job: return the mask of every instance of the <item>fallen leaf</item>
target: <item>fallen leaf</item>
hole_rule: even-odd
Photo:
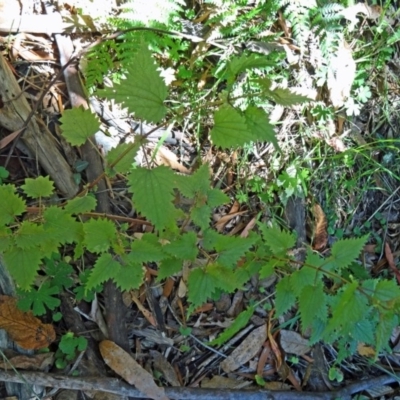
[[[359,343],[357,346],[357,351],[360,356],[369,357],[374,357],[376,356],[376,352],[375,351],[372,347],[368,346],[363,343]]]
[[[394,258],[389,245],[386,241],[385,244],[385,257],[387,261],[389,266],[395,275],[398,283],[400,283],[400,272],[396,267],[394,262]]]
[[[164,388],[159,387],[155,384],[153,376],[143,368],[134,360],[132,356],[112,341],[105,340],[101,342],[99,346],[101,354],[105,362],[110,368],[124,379],[130,384],[135,386],[140,391],[146,396],[156,400],[170,400],[165,394]]]
[[[164,379],[172,386],[176,387],[181,386],[176,372],[172,366],[160,352],[154,350],[150,350],[150,354],[153,359],[154,364],[153,365],[154,368],[162,373]]]
[[[235,370],[254,357],[260,350],[267,337],[267,328],[265,324],[257,328],[252,331],[243,341],[225,360],[221,362],[221,366],[223,370],[227,373]]]
[[[36,370],[44,371],[54,363],[54,353],[50,352],[48,353],[44,353],[36,354],[31,356],[27,355],[22,355],[18,353],[10,356],[6,353],[7,360],[4,361],[0,361],[0,368],[8,370],[15,368],[17,369]]]
[[[24,312],[17,308],[17,299],[9,296],[0,296],[0,329],[4,329],[15,343],[22,347],[22,348],[31,350],[40,349],[48,346],[55,340],[56,336],[53,326],[49,324],[44,324],[37,318],[33,316],[32,312]]]
[[[320,251],[324,249],[328,242],[327,222],[325,214],[322,208],[319,204],[314,204],[313,211],[315,222],[314,230],[314,234],[312,246],[314,250]]]
[[[310,351],[310,347],[307,340],[297,333],[293,331],[285,330],[280,330],[280,344],[283,350],[287,353],[294,354],[300,356],[304,355]]]

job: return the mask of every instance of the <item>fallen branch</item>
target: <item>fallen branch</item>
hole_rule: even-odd
[[[245,398],[247,400],[317,400],[350,399],[352,394],[375,387],[400,381],[400,375],[384,375],[376,378],[363,380],[349,385],[337,391],[313,393],[305,392],[281,391],[272,391],[260,389],[247,390],[194,388],[184,387],[165,387],[165,393],[170,399],[191,400],[242,400]],[[86,391],[99,391],[137,398],[143,398],[144,396],[140,391],[120,380],[115,378],[93,377],[72,377],[61,375],[36,372],[26,372],[20,371],[16,372],[4,371],[0,371],[0,381],[23,383],[61,389],[79,390]]]

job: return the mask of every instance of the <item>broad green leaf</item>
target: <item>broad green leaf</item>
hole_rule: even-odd
[[[327,320],[327,301],[326,297],[324,293],[322,284],[318,284],[314,286],[309,285],[304,287],[299,296],[299,309],[302,323],[302,327],[303,331],[312,325],[314,319],[317,318],[323,322]]]
[[[178,215],[178,210],[173,206],[174,195],[173,191],[174,185],[174,173],[167,167],[161,166],[153,169],[139,168],[133,170],[128,177],[129,183],[133,191],[133,202],[138,211],[150,220],[159,231],[165,228],[171,228],[175,226],[175,222]]]
[[[275,301],[276,315],[280,316],[295,305],[296,297],[291,287],[290,280],[290,276],[286,276],[280,280],[280,281],[276,286],[276,297]]]
[[[80,146],[84,144],[88,138],[94,135],[100,129],[100,123],[97,117],[88,109],[86,111],[82,106],[78,108],[73,108],[69,110],[65,110],[60,120],[62,124],[61,128],[63,136],[68,142],[74,146]]]
[[[255,137],[249,130],[248,126],[244,117],[241,113],[229,105],[222,105],[214,114],[214,126],[210,133],[212,141],[216,146],[225,148],[241,146],[252,141],[254,141]]]
[[[38,247],[22,250],[17,247],[12,247],[3,253],[3,260],[8,270],[18,286],[23,290],[29,290],[34,281],[41,262],[42,253]]]
[[[210,342],[209,345],[214,346],[220,346],[226,342],[230,339],[243,328],[245,327],[255,311],[254,307],[249,307],[247,310],[243,311],[237,316],[232,324],[227,328],[215,339]]]
[[[6,250],[11,246],[15,245],[15,242],[13,236],[12,238],[12,233],[11,229],[4,227],[0,227],[0,253],[4,252]]]
[[[172,258],[167,258],[161,261],[161,263],[159,264],[157,280],[159,281],[163,279],[168,278],[182,271],[183,263],[181,259],[174,258],[170,257]]]
[[[332,248],[331,256],[328,260],[334,264],[335,268],[339,271],[340,269],[348,267],[359,255],[365,244],[368,238],[368,235],[358,238],[343,239],[335,242]]]
[[[210,226],[211,215],[212,209],[207,205],[203,205],[201,206],[197,206],[192,209],[190,214],[192,219],[193,223],[199,227],[200,229],[205,230]]]
[[[40,245],[42,241],[47,239],[47,234],[44,230],[43,226],[29,221],[23,221],[15,235],[15,241],[16,245],[22,249],[32,248]]]
[[[50,196],[54,191],[54,187],[53,183],[48,176],[44,177],[40,176],[34,179],[30,178],[25,178],[25,184],[21,186],[21,187],[26,194],[28,196],[35,199],[37,198],[46,197]]]
[[[84,241],[87,248],[90,252],[97,253],[108,251],[112,247],[116,240],[116,229],[115,225],[112,221],[105,219],[92,219],[85,223],[83,228],[85,235]]]
[[[258,223],[259,228],[261,229],[262,235],[266,244],[271,250],[274,255],[280,256],[285,255],[288,250],[294,247],[296,240],[295,236],[291,232],[283,231],[276,226],[268,227],[263,223]]]
[[[102,253],[96,261],[93,267],[87,280],[85,288],[89,290],[94,288],[106,281],[114,277],[114,273],[121,265],[113,258],[111,254],[107,253]]]
[[[4,225],[9,223],[13,221],[15,217],[21,215],[26,209],[26,204],[24,200],[14,192],[16,190],[15,186],[9,185],[0,185],[0,225]]]
[[[184,196],[190,199],[195,197],[198,193],[205,195],[209,193],[210,187],[210,167],[208,163],[207,163],[200,166],[193,174],[188,176],[184,175],[175,175],[176,186]]]
[[[398,284],[397,284],[395,280],[389,280],[381,279],[377,282],[375,290],[374,298],[380,302],[386,302],[399,301],[400,297],[400,288]]]
[[[271,142],[274,146],[276,151],[280,151],[279,146],[277,141],[275,132],[273,127],[270,123],[267,115],[264,110],[251,106],[245,111],[245,116],[247,125],[249,130],[252,134],[254,136],[255,140]]]
[[[391,350],[389,347],[389,341],[393,331],[393,329],[399,325],[399,318],[397,313],[393,313],[387,312],[389,313],[381,314],[379,316],[379,321],[376,327],[375,335],[376,339],[375,344],[377,355],[381,350],[385,349],[390,352]]]
[[[159,123],[166,113],[166,109],[164,102],[167,96],[167,88],[157,69],[152,57],[151,52],[147,49],[147,44],[143,43],[137,54],[132,59],[132,63],[127,67],[126,78],[119,83],[110,88],[99,91],[99,95],[103,95],[120,103],[127,107],[130,112],[135,114],[136,117],[150,122]]]
[[[93,211],[95,209],[97,202],[96,198],[91,196],[86,196],[84,197],[78,197],[68,201],[64,209],[67,213],[75,215]]]
[[[106,158],[107,163],[106,168],[106,172],[109,177],[114,177],[117,173],[124,174],[128,173],[132,168],[135,161],[135,157],[140,147],[140,142],[134,144],[130,143],[123,143],[112,149],[107,153]],[[113,166],[112,166],[117,160],[117,163]]]
[[[370,321],[366,320],[362,320],[364,321],[359,321],[354,324],[353,325],[351,335],[357,342],[363,342],[363,343],[372,345],[375,344],[375,339],[374,334],[376,327],[374,323],[373,325]]]
[[[71,265],[59,259],[52,258],[54,259],[45,259],[46,269],[46,275],[51,278],[51,286],[58,288],[59,291],[67,289],[71,287],[73,283],[71,276],[73,274],[74,270]]]
[[[211,297],[216,288],[215,283],[214,277],[206,273],[206,271],[201,268],[196,268],[190,271],[188,282],[188,290],[189,288],[188,297],[189,301],[191,304],[188,310],[189,314],[195,310],[198,307],[207,301],[208,298]]]
[[[229,196],[228,196],[220,190],[218,189],[210,189],[207,193],[207,205],[213,208],[228,203],[230,200]]]
[[[240,282],[236,282],[236,276],[235,271],[222,265],[218,264],[208,264],[205,270],[206,274],[213,278],[214,287],[218,288],[226,292],[230,293],[239,288]]]
[[[296,93],[296,89],[291,89],[277,88],[272,90],[271,87],[272,83],[269,79],[265,78],[260,78],[255,81],[262,87],[263,94],[272,100],[276,103],[280,105],[288,107],[294,105],[303,103],[313,101],[313,99],[303,95]]]
[[[127,290],[136,289],[140,287],[143,282],[144,274],[144,269],[141,263],[137,263],[131,262],[124,265],[120,265],[113,273],[113,279],[117,286],[123,291]],[[127,260],[123,258],[124,262]]]
[[[44,211],[43,216],[45,221],[43,225],[46,233],[48,234],[51,239],[51,243],[65,244],[66,243],[80,242],[82,238],[81,235],[82,229],[81,224],[71,217],[68,213],[61,209],[55,206],[50,206]]]
[[[297,270],[290,276],[290,283],[293,291],[298,297],[306,286],[312,286],[316,285],[318,281],[317,278],[317,271],[307,265],[304,265]]]
[[[46,313],[46,306],[49,310],[53,310],[61,304],[60,299],[53,296],[59,294],[59,287],[51,286],[50,282],[44,282],[37,290],[33,289],[29,291],[18,291],[18,298],[19,296],[18,307],[23,311],[28,311],[32,309],[34,315],[40,316]]]
[[[160,245],[153,244],[148,241],[144,240],[135,240],[131,246],[131,252],[129,257],[132,261],[134,260],[139,263],[148,262],[155,262],[163,259],[165,256]]]
[[[264,263],[260,270],[260,278],[262,279],[267,278],[274,274],[276,268],[282,265],[282,262],[279,260],[274,259],[270,259]]]
[[[188,233],[184,234],[176,240],[164,246],[163,250],[171,256],[178,258],[182,260],[194,260],[198,253],[197,242],[197,236],[193,231]]]

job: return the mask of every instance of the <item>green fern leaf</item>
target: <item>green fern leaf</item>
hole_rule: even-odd
[[[280,280],[276,287],[276,297],[275,302],[276,316],[280,316],[288,310],[295,305],[296,300],[296,296],[293,292],[290,282],[290,276],[286,276]]]
[[[109,220],[103,219],[92,219],[85,223],[83,229],[84,229],[85,237],[84,241],[86,246],[88,250],[94,253],[99,253],[107,251],[112,247],[115,242],[117,237],[115,224]]]
[[[4,252],[3,256],[3,260],[7,268],[17,285],[23,290],[29,290],[34,281],[41,262],[42,254],[41,250],[37,247],[26,249],[23,251],[19,248],[15,246]]]
[[[26,194],[28,196],[35,199],[37,198],[46,197],[50,196],[54,191],[54,187],[53,183],[48,176],[44,177],[40,176],[34,179],[30,178],[25,179],[25,184],[21,186],[21,187]]]
[[[85,288],[86,290],[90,290],[95,288],[99,285],[108,280],[114,277],[114,272],[120,268],[120,264],[115,260],[111,254],[107,253],[104,253],[99,256],[94,265],[87,280]]]
[[[302,323],[302,327],[303,331],[312,325],[314,319],[317,318],[321,321],[325,322],[327,318],[327,301],[326,297],[324,293],[322,284],[318,284],[314,286],[310,285],[304,287],[299,296],[299,309]]]
[[[138,52],[133,58],[134,62],[127,67],[126,78],[112,88],[106,88],[98,93],[125,105],[130,112],[134,113],[137,118],[143,119],[149,122],[159,123],[166,113],[166,108],[163,104],[167,96],[167,88],[157,69],[152,58],[151,53],[148,49],[147,44],[143,43]]]
[[[368,238],[368,235],[359,238],[343,239],[336,242],[334,244],[332,247],[331,257],[328,258],[328,262],[327,267],[333,267],[337,271],[341,270],[342,268],[346,268],[358,257],[366,242]]]
[[[238,332],[247,325],[248,322],[254,313],[255,309],[254,307],[249,307],[247,310],[243,311],[237,316],[232,324],[227,328],[215,339],[210,342],[209,345],[214,346],[221,346],[230,339]]]
[[[21,215],[26,209],[26,204],[24,200],[15,193],[15,186],[9,185],[0,185],[0,224],[3,225],[7,224],[13,221],[15,217]]]
[[[68,142],[74,146],[80,146],[84,144],[88,138],[95,134],[100,128],[100,123],[98,119],[90,110],[86,110],[82,107],[65,110],[64,113],[60,120],[62,123],[61,127],[63,135]]]
[[[157,229],[161,230],[165,228],[174,228],[175,222],[179,215],[177,210],[172,203],[174,196],[173,190],[175,179],[174,173],[166,167],[161,166],[153,169],[139,168],[133,170],[128,177],[129,183],[133,192],[133,202],[138,211],[150,220],[154,224]]]
[[[285,255],[288,250],[294,247],[296,240],[295,236],[291,232],[283,231],[276,226],[269,227],[268,228],[266,224],[258,223],[260,229],[264,240],[266,244],[270,249],[273,254],[279,256]]]

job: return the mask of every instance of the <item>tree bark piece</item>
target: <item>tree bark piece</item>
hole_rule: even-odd
[[[59,150],[57,142],[45,125],[41,124],[40,128],[35,118],[31,118],[24,132],[21,137],[23,143],[43,168],[50,176],[59,190],[68,198],[73,197],[78,191],[79,187],[74,181],[72,172],[68,164]],[[31,109],[14,76],[4,57],[0,53],[0,95],[3,105],[0,109],[0,125],[12,132],[17,131],[24,127],[25,122],[30,114]]]

